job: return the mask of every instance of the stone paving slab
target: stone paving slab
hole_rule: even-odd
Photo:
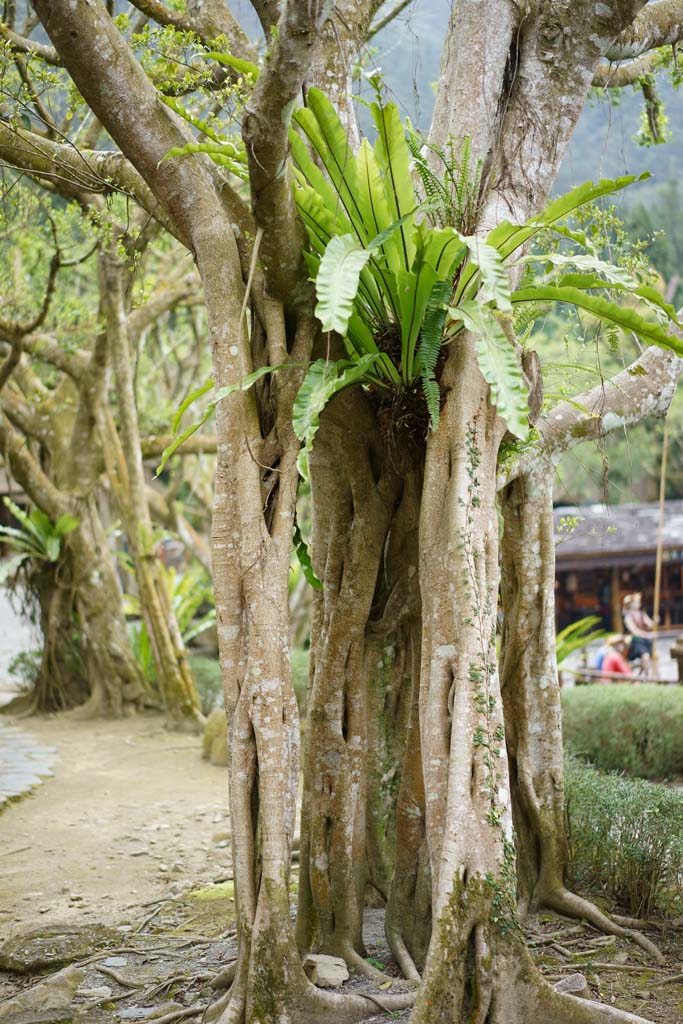
[[[28,793],[53,774],[52,770],[57,756],[56,749],[39,744],[31,735],[0,719],[0,811],[6,807],[9,801],[20,798]]]

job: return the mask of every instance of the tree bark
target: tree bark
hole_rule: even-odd
[[[398,476],[386,465],[373,412],[361,391],[339,395],[323,416],[311,459],[311,489],[313,516],[312,561],[324,588],[316,595],[311,634],[311,683],[309,692],[304,767],[304,787],[297,938],[302,949],[316,948],[345,957],[349,965],[366,973],[377,972],[363,961],[362,920],[368,872],[366,852],[367,754],[368,697],[365,684],[366,632],[384,552],[389,523],[400,492]]]
[[[554,598],[555,566],[553,504],[553,477],[541,466],[510,483],[501,496],[504,529],[502,545],[502,579],[503,633],[501,651],[501,682],[517,848],[519,914],[542,907],[589,921],[596,927],[608,933],[631,938],[661,961],[661,954],[651,942],[639,933],[622,928],[590,902],[569,891],[565,884],[568,859],[564,805],[563,758],[560,691],[555,654],[556,648]]]
[[[420,717],[426,801],[426,834],[432,870],[432,934],[422,984],[412,1018],[413,1024],[460,1024],[464,1020],[485,1024],[551,1024],[638,1020],[621,1011],[558,994],[538,974],[527,950],[516,918],[516,878],[509,779],[502,705],[495,648],[496,612],[499,576],[494,477],[498,448],[505,430],[488,403],[488,390],[480,376],[470,337],[463,338],[450,352],[444,373],[446,399],[438,429],[429,437],[420,525],[420,577],[423,617]]]
[[[120,441],[110,416],[103,425],[109,448],[110,477],[114,485],[133,561],[142,614],[153,651],[157,682],[163,704],[177,717],[201,721],[200,704],[161,563],[153,550],[153,528],[147,498],[132,368],[132,357],[126,325],[124,279],[130,273],[115,252],[109,251],[101,256],[99,268],[102,302],[106,320],[106,333],[115,379],[121,435]]]

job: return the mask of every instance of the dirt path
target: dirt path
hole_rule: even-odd
[[[130,917],[133,907],[183,889],[217,880],[228,872],[226,771],[201,761],[199,738],[167,730],[160,716],[140,716],[117,721],[85,723],[66,715],[36,717],[20,724],[40,742],[57,749],[54,776],[29,795],[0,813],[0,937],[40,924],[120,923]]]
[[[143,716],[119,721],[83,723],[66,715],[37,717],[18,724],[43,744],[57,749],[54,777],[0,814],[0,944],[13,935],[52,926],[61,934],[86,926],[86,942],[124,954],[84,967],[70,1019],[76,1024],[116,1024],[123,1016],[141,1020],[146,1014],[197,1008],[197,1017],[216,995],[208,981],[235,956],[233,887],[230,882],[213,886],[230,876],[226,772],[201,761],[198,738],[167,730],[160,716]],[[683,951],[677,932],[652,934],[668,958],[664,969],[630,942],[606,938],[591,929],[544,914],[529,924],[539,966],[552,982],[577,970],[587,976],[593,997],[630,1009],[659,1024],[683,1024],[680,986],[664,982],[680,973]],[[384,939],[381,910],[367,913],[365,935],[369,954],[396,976]],[[0,971],[0,1017],[4,999],[28,993],[36,978]],[[104,973],[108,964],[132,978],[136,988],[126,988]],[[100,939],[95,925],[115,926],[118,930],[107,940]],[[541,938],[549,930],[561,939],[555,949]],[[359,978],[351,978],[344,990],[366,986]],[[67,1019],[28,1015],[21,1020]],[[179,900],[152,903],[183,892]],[[106,999],[95,999],[105,983]],[[395,1019],[408,1021],[408,1011]]]

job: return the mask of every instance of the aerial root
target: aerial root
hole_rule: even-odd
[[[583,919],[600,931],[622,938],[629,938],[656,959],[658,963],[664,963],[664,957],[656,945],[639,931],[629,927],[624,927],[598,909],[593,903],[571,892],[564,887],[544,895],[540,902],[549,908],[569,917]]]
[[[389,947],[403,975],[406,980],[419,983],[421,981],[421,977],[413,959],[408,950],[402,932],[396,926],[386,927],[386,936]]]

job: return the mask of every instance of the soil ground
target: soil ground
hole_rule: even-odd
[[[79,934],[80,949],[62,960],[36,965],[26,973],[0,970],[0,1021],[4,1001],[73,960],[85,971],[70,1012],[7,1017],[11,1021],[81,1022],[85,1024],[150,1019],[149,1014],[182,1014],[171,1019],[198,1019],[216,993],[210,979],[234,957],[234,908],[228,836],[226,771],[201,761],[198,738],[168,730],[159,716],[143,716],[117,721],[85,723],[66,715],[37,717],[17,724],[58,754],[53,777],[0,815],[0,945],[26,932]],[[577,970],[587,976],[593,996],[623,1007],[659,1024],[683,1024],[683,986],[667,980],[683,971],[683,937],[679,931],[649,933],[666,954],[666,964],[659,968],[633,943],[608,939],[591,929],[548,915],[529,922],[529,937],[539,964],[552,981]],[[386,966],[387,974],[396,975],[384,942],[381,911],[371,911],[365,924],[368,955]],[[345,984],[367,990],[366,982],[354,978]],[[96,924],[114,929],[100,934]]]

